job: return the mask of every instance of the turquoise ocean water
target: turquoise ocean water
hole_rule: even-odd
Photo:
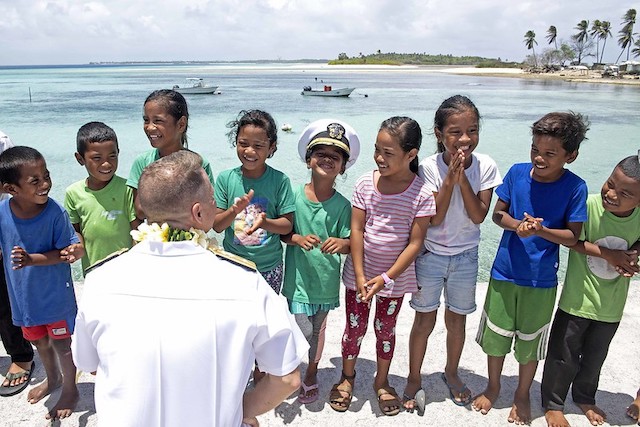
[[[380,122],[393,115],[407,115],[421,123],[424,136],[420,158],[435,152],[435,141],[431,130],[434,112],[443,99],[455,94],[467,95],[475,102],[483,117],[478,151],[490,155],[496,160],[503,175],[513,163],[529,161],[530,125],[543,114],[556,110],[572,110],[588,115],[592,124],[577,160],[568,167],[586,180],[591,192],[597,192],[617,162],[640,149],[640,87],[553,81],[443,74],[432,68],[379,67],[369,68],[337,68],[315,64],[247,64],[20,67],[0,67],[0,127],[16,144],[33,146],[44,154],[53,178],[52,196],[61,202],[67,185],[86,176],[84,168],[78,165],[73,157],[77,128],[89,121],[102,121],[113,127],[118,135],[121,149],[119,175],[126,177],[134,157],[151,147],[142,130],[142,108],[144,99],[152,90],[183,84],[185,77],[202,77],[221,87],[221,95],[188,96],[190,115],[188,136],[190,148],[209,159],[215,174],[239,164],[226,136],[225,123],[235,118],[240,109],[260,108],[272,113],[279,126],[287,122],[293,126],[293,133],[279,132],[278,151],[269,163],[288,174],[294,185],[308,181],[308,171],[298,157],[296,147],[299,134],[307,124],[319,118],[332,117],[345,120],[356,129],[363,144],[358,162],[335,184],[338,190],[349,198],[356,178],[375,167],[372,157],[375,138]],[[480,280],[486,282],[501,230],[488,219],[482,226],[483,236],[480,249]],[[299,95],[303,86],[316,84],[315,78],[335,87],[357,87],[348,99],[305,97]]]

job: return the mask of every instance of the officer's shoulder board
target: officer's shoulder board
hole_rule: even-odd
[[[241,267],[249,271],[257,271],[257,268],[254,262],[226,251],[218,247],[214,248],[208,248],[213,253],[220,259]]]
[[[85,269],[84,273],[85,275],[101,266],[123,254],[130,250],[128,249],[130,248],[124,248],[122,249],[112,253],[104,258],[96,262]]]

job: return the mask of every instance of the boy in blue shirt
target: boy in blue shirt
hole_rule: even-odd
[[[638,272],[638,252],[640,246],[640,163],[637,154],[624,159],[618,163],[598,194],[591,194],[587,200],[588,219],[585,223],[578,243],[570,248],[565,280],[550,335],[548,354],[545,362],[541,390],[546,419],[549,427],[569,427],[568,422],[563,414],[564,404],[571,385],[573,402],[578,405],[592,425],[602,425],[607,415],[596,404],[595,398],[601,370],[608,352],[609,345],[615,334],[621,320],[628,293],[631,277]]]
[[[28,392],[28,401],[33,404],[39,401],[62,384],[62,390],[59,400],[46,415],[47,419],[65,418],[72,414],[79,397],[75,381],[76,369],[72,360],[70,346],[77,308],[69,264],[84,256],[84,251],[63,207],[48,197],[51,186],[51,179],[44,159],[38,151],[30,147],[16,146],[0,154],[0,178],[4,191],[12,195],[11,199],[0,202],[0,245],[7,282],[14,324],[22,327],[23,336],[36,346],[48,379]]]
[[[539,360],[544,359],[551,318],[555,304],[560,245],[572,246],[576,244],[587,215],[586,209],[587,187],[584,180],[563,167],[577,158],[579,147],[588,129],[588,121],[579,114],[555,112],[544,116],[532,125],[531,163],[513,164],[496,192],[499,198],[494,209],[493,221],[504,229],[493,266],[483,312],[476,340],[488,356],[488,385],[484,392],[475,398],[472,405],[475,410],[485,414],[491,409],[499,394],[501,373],[505,357],[514,341],[514,355],[519,364],[519,379],[508,421],[517,424],[527,424],[531,421],[530,390]]]
[[[64,205],[69,214],[70,219],[84,246],[86,254],[82,259],[83,272],[90,266],[119,250],[132,247],[131,230],[135,230],[140,222],[135,216],[133,189],[127,186],[125,178],[115,175],[118,165],[119,148],[116,134],[113,129],[101,122],[89,122],[78,130],[76,141],[77,150],[75,157],[79,164],[86,168],[88,177],[69,186],[66,190]]]

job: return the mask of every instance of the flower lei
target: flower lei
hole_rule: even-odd
[[[130,233],[134,241],[139,242],[146,241],[165,242],[192,241],[195,245],[200,246],[206,249],[217,246],[215,239],[210,239],[204,231],[199,229],[191,228],[187,231],[170,227],[166,222],[159,226],[156,222],[151,224],[143,223],[136,230],[132,230]]]

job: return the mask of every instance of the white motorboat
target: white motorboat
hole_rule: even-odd
[[[174,85],[172,89],[182,94],[212,94],[217,92],[218,86],[212,86],[207,83],[201,78],[186,78],[187,83],[184,86]]]
[[[301,94],[304,96],[313,96],[336,97],[348,97],[356,88],[347,88],[333,89],[331,86],[325,85],[323,90],[317,90],[313,89],[309,86],[305,86]]]

